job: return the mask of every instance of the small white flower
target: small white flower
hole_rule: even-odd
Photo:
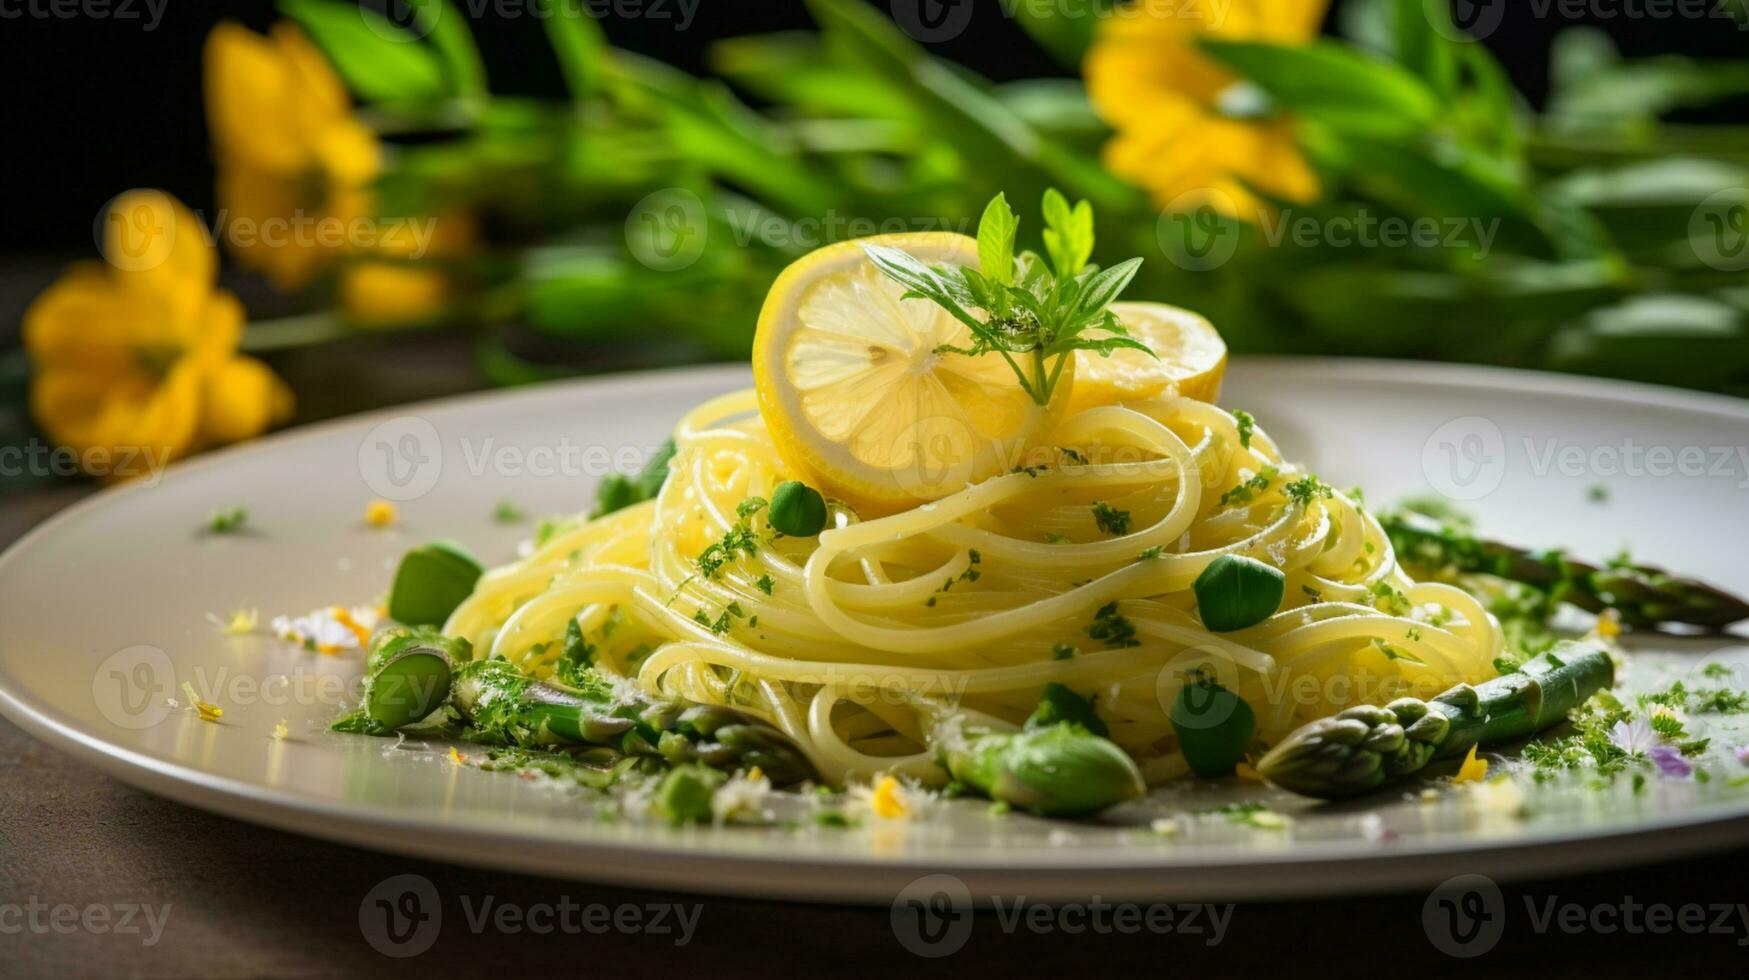
[[[1610,731],[1610,741],[1619,748],[1631,755],[1644,754],[1658,743],[1658,736],[1646,719],[1636,719],[1630,723],[1626,721],[1617,721]]]

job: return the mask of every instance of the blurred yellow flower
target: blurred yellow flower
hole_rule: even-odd
[[[199,219],[165,192],[138,189],[116,197],[105,215],[104,264],[78,264],[36,299],[23,317],[23,340],[34,367],[30,398],[32,415],[50,438],[75,452],[90,472],[113,477],[138,476],[199,448],[249,438],[288,418],[293,407],[290,391],[263,363],[236,353],[244,322],[244,309],[231,293],[215,289],[216,254]]]
[[[242,263],[265,272],[279,288],[298,288],[325,269],[347,248],[358,222],[370,218],[370,185],[381,169],[381,149],[375,133],[355,119],[346,89],[315,46],[293,25],[280,21],[264,37],[232,22],[222,22],[209,34],[204,52],[207,111],[218,171],[217,194],[225,216],[221,236]]]
[[[1105,163],[1113,172],[1147,189],[1156,206],[1188,211],[1207,205],[1240,220],[1258,221],[1263,204],[1250,188],[1290,201],[1311,201],[1319,194],[1319,181],[1299,150],[1292,119],[1269,113],[1263,94],[1195,46],[1200,37],[1290,45],[1304,43],[1316,36],[1330,0],[1136,0],[1105,19],[1083,65],[1088,91],[1100,115],[1117,131],[1104,150]]]
[[[429,320],[446,312],[457,290],[453,274],[432,261],[452,258],[465,253],[475,242],[474,220],[466,213],[456,212],[436,217],[386,223],[373,255],[379,256],[349,263],[340,273],[338,298],[340,307],[351,324],[363,327],[395,326]]]

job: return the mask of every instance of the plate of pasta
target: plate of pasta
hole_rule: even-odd
[[[104,493],[45,524],[0,558],[0,711],[39,737],[150,791],[247,820],[402,853],[593,880],[795,898],[889,902],[922,875],[949,874],[971,895],[1268,897],[1434,884],[1461,871],[1517,877],[1741,843],[1749,824],[1749,650],[1741,641],[1743,450],[1749,408],[1723,397],[1488,369],[1320,359],[1233,361],[1213,324],[1175,306],[1119,299],[1133,266],[1091,266],[1091,215],[1047,195],[1043,253],[1016,250],[1013,212],[994,201],[977,236],[905,235],[841,243],[801,259],[773,284],[746,364],[561,383],[412,407],[291,432]]]

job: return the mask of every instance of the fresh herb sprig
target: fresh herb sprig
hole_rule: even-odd
[[[1105,356],[1118,349],[1153,350],[1131,336],[1109,308],[1136,274],[1143,260],[1135,257],[1104,270],[1089,263],[1094,243],[1093,212],[1087,200],[1071,205],[1061,193],[1051,188],[1043,197],[1045,259],[1032,251],[1015,254],[1019,220],[1001,193],[988,204],[978,228],[979,268],[930,266],[903,250],[869,244],[863,247],[877,268],[907,289],[906,298],[930,299],[968,327],[974,340],[968,348],[944,344],[937,352],[973,356],[998,353],[1014,371],[1023,389],[1038,405],[1047,405],[1074,350],[1094,350]]]

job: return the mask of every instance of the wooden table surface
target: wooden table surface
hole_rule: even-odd
[[[1749,851],[1506,887],[1501,940],[1477,962],[1449,957],[1433,947],[1422,920],[1426,892],[1311,902],[1246,904],[1233,909],[1221,942],[1209,946],[1208,936],[1005,930],[993,909],[976,910],[969,938],[955,955],[929,960],[910,954],[897,938],[889,908],[848,908],[650,892],[488,871],[364,851],[249,825],[160,799],[90,770],[0,720],[0,978],[128,976],[173,978],[460,975],[489,976],[809,975],[816,971],[887,975],[1076,975],[1111,972],[1193,977],[1265,975],[1268,970],[1309,968],[1313,977],[1341,968],[1392,977],[1411,963],[1428,976],[1484,971],[1488,976],[1741,976],[1749,958]],[[444,914],[433,943],[419,956],[392,959],[373,949],[360,915],[380,882],[409,873],[430,880]],[[598,905],[611,909],[677,906],[696,926],[683,946],[675,931],[533,932],[542,908]],[[1720,905],[1729,915],[1706,914],[1717,932],[1652,934],[1624,932],[1608,910],[1624,905]],[[0,545],[87,492],[75,485],[17,494],[0,503]],[[1594,929],[1537,931],[1536,920],[1550,904],[1604,910]],[[487,898],[532,916],[520,931],[469,924]]]

